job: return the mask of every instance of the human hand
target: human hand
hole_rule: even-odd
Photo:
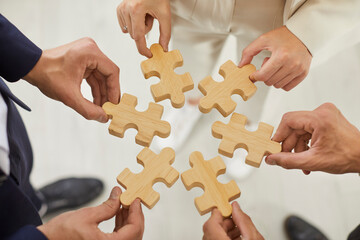
[[[119,199],[122,190],[118,187],[114,187],[108,200],[102,204],[96,207],[83,208],[79,210],[65,213],[58,216],[37,228],[50,240],[66,239],[73,240],[98,240],[105,239],[109,240],[113,239],[130,240],[134,240],[141,239],[144,231],[144,218],[141,207],[141,202],[137,199],[131,204],[129,209],[120,208],[121,206]],[[100,223],[113,217],[116,216],[115,221],[115,227],[112,233],[104,233],[97,227]]]
[[[219,210],[213,209],[211,216],[205,224],[204,223],[203,229],[204,233],[203,240],[231,240],[235,239],[238,240],[242,239],[251,240],[262,240],[264,239],[260,233],[259,233],[248,215],[247,215],[241,210],[239,205],[237,202],[233,202],[232,205],[233,210],[232,214],[232,218],[224,219]]]
[[[39,88],[46,96],[59,101],[72,108],[88,120],[96,120],[101,122],[105,122],[109,119],[101,107],[105,102],[109,101],[115,104],[119,102],[120,95],[119,74],[119,68],[108,58],[104,55],[93,40],[89,38],[84,38],[53,49],[43,51],[42,55],[35,67],[24,77],[25,80]],[[84,98],[81,93],[81,84],[84,78],[90,86],[94,100],[93,103]]]
[[[252,58],[264,50],[267,50],[271,52],[271,58],[265,58],[260,69],[253,73],[250,77],[251,80],[264,82],[267,86],[273,86],[276,88],[281,88],[287,91],[291,90],[301,82],[308,74],[312,58],[312,56],[305,45],[292,33],[288,30],[286,26],[281,27],[262,35],[254,41],[243,50],[242,57],[238,67],[241,67],[252,62]]]
[[[158,19],[159,23],[160,35],[159,42],[165,51],[168,51],[168,45],[170,40],[171,34],[171,16],[170,5],[169,0],[123,0],[117,8],[117,15],[119,23],[123,32],[125,33],[129,33],[131,37],[135,40],[139,53],[147,57],[152,57],[152,54],[146,44],[145,36],[152,28],[154,19]]]
[[[348,121],[334,105],[330,103],[326,103],[312,111],[302,111],[286,113],[283,117],[279,126],[272,140],[278,142],[282,142],[282,152],[268,156],[265,161],[271,165],[278,165],[288,169],[302,169],[307,175],[311,171],[322,171],[330,173],[338,174],[354,172],[360,173],[360,131]],[[311,139],[310,147],[307,145]],[[296,153],[291,153],[293,149]]]

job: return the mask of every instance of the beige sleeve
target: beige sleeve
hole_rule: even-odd
[[[300,7],[297,10],[285,23],[288,29],[304,43],[313,56],[317,54],[322,48],[334,41],[350,32],[360,25],[360,0],[308,0]]]

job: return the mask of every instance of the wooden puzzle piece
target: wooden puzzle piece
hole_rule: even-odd
[[[116,105],[110,102],[106,102],[103,106],[104,110],[109,117],[112,120],[109,127],[109,133],[118,137],[123,137],[125,131],[129,128],[134,128],[138,130],[138,133],[135,138],[137,144],[148,147],[153,139],[154,135],[157,135],[163,138],[169,136],[171,129],[170,123],[160,120],[163,112],[163,106],[153,103],[149,103],[148,109],[143,112],[138,112],[135,108],[137,104],[137,97],[125,93],[122,97],[119,104]]]
[[[237,104],[230,98],[234,94],[240,94],[244,101],[248,100],[252,95],[256,92],[257,88],[254,84],[249,78],[249,77],[256,69],[254,65],[248,64],[239,69],[230,59],[220,67],[219,74],[224,77],[224,81],[220,82],[215,82],[211,76],[207,77],[201,81],[198,86],[199,90],[203,93],[204,97],[202,97],[199,104],[199,108],[201,112],[206,113],[210,112],[212,108],[215,108],[225,117],[232,113],[235,109]]]
[[[243,148],[247,150],[248,154],[245,162],[250,165],[255,167],[259,167],[264,156],[269,154],[281,152],[281,147],[280,143],[270,140],[273,132],[273,128],[272,126],[262,122],[260,122],[257,130],[253,132],[246,130],[245,127],[247,120],[246,116],[237,113],[233,113],[229,123],[225,124],[219,121],[215,122],[212,126],[212,135],[217,138],[222,138],[219,148],[219,153],[223,155],[228,157],[232,157],[235,149],[239,148]]]
[[[148,148],[144,148],[137,156],[137,162],[144,167],[143,171],[137,174],[133,173],[127,168],[120,173],[117,178],[118,183],[127,190],[120,195],[120,200],[124,207],[129,207],[136,198],[140,199],[144,205],[150,209],[160,200],[160,194],[153,190],[152,186],[158,182],[166,183],[167,187],[171,187],[175,183],[179,177],[179,172],[174,169],[171,165],[175,159],[175,153],[173,149],[169,148],[164,148],[158,156]]]
[[[160,78],[160,82],[157,84],[151,86],[151,93],[156,103],[165,99],[170,99],[173,107],[178,108],[182,107],[185,102],[185,97],[183,93],[190,90],[194,88],[194,84],[191,77],[189,73],[186,73],[182,75],[177,74],[174,72],[174,68],[179,67],[183,65],[183,60],[179,50],[176,50],[168,52],[164,52],[162,46],[159,44],[154,44],[149,48],[153,55],[150,59],[146,60],[141,63],[141,68],[144,75],[146,79],[155,76]]]
[[[189,190],[195,187],[199,187],[203,189],[204,193],[202,196],[195,198],[195,204],[201,216],[209,212],[214,208],[218,208],[224,217],[229,217],[232,212],[232,208],[229,202],[239,197],[240,195],[240,191],[234,180],[233,180],[226,184],[218,183],[217,176],[225,173],[226,167],[220,156],[218,156],[208,161],[204,160],[203,155],[199,152],[193,152],[190,156],[190,164],[192,168],[181,174],[181,179],[187,190]]]

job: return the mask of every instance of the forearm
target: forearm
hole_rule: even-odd
[[[0,75],[8,81],[14,82],[25,76],[35,65],[38,61],[43,51],[33,43],[24,35],[12,24],[4,17],[0,13],[0,51],[1,55],[0,62]]]
[[[360,2],[356,0],[318,0],[316,1],[306,1],[286,22],[287,28],[305,44],[313,56],[326,45],[356,28],[359,24],[360,20],[360,16],[359,12],[360,8]]]

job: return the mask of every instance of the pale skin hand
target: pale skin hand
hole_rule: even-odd
[[[168,51],[168,45],[170,40],[171,34],[171,18],[170,5],[169,0],[123,0],[117,8],[117,15],[119,23],[121,28],[124,33],[129,33],[131,37],[135,40],[139,53],[147,57],[152,57],[152,53],[147,46],[145,36],[152,28],[154,19],[157,19],[159,22],[160,34],[159,42],[162,46],[165,51]]]
[[[302,169],[307,175],[311,171],[321,171],[335,174],[350,173],[360,173],[360,131],[348,121],[334,105],[330,103],[325,103],[313,111],[307,111],[291,112],[284,115],[278,128],[272,140],[282,143],[282,152],[270,155],[265,159],[268,164],[281,166],[287,169]],[[308,144],[311,139],[311,145]]]
[[[64,239],[75,240],[116,240],[137,240],[142,239],[144,228],[144,216],[142,212],[140,200],[136,199],[131,205],[129,209],[121,208],[119,197],[121,193],[121,188],[115,187],[112,191],[108,200],[102,204],[96,207],[91,207],[65,213],[56,217],[47,223],[40,226],[37,228],[50,240],[60,240]],[[114,217],[115,215],[115,227],[112,233],[104,233],[97,227],[100,223]]]
[[[244,213],[237,202],[232,203],[233,210],[232,214],[232,218],[224,219],[220,212],[216,209],[213,210],[211,216],[208,220],[203,227],[204,237],[203,235],[203,240],[239,240],[243,239],[250,240],[262,240],[264,239],[260,233],[257,230],[255,226],[251,220],[249,216]]]
[[[115,104],[119,102],[120,97],[119,68],[108,58],[104,55],[93,40],[89,38],[84,38],[53,49],[43,51],[41,58],[35,66],[23,79],[39,88],[45,95],[51,98],[62,102],[76,111],[88,120],[96,120],[101,122],[105,122],[109,119],[101,107],[105,102],[109,101]],[[81,93],[81,84],[84,78],[91,87],[93,98],[93,103],[84,98]]]
[[[274,30],[264,34],[259,37],[243,50],[242,58],[239,64],[239,67],[250,64],[253,58],[263,50],[267,50],[271,52],[271,58],[265,58],[261,67],[261,68],[251,75],[249,78],[255,81],[261,81],[268,85],[288,91],[297,86],[308,74],[312,58],[312,56],[305,45],[293,34],[288,30],[286,26],[283,26]]]

